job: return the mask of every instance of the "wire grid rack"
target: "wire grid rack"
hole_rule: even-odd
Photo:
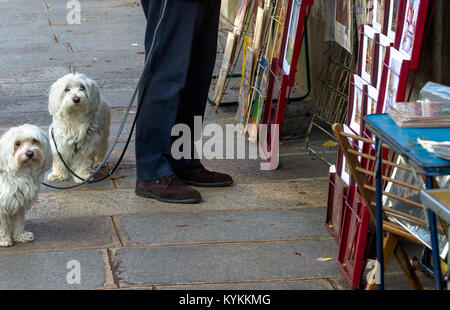
[[[321,155],[320,151],[316,150],[310,143],[310,137],[313,127],[316,127],[327,134],[331,139],[336,140],[330,129],[325,128],[324,124],[332,125],[334,123],[344,123],[346,119],[348,99],[349,75],[355,72],[356,63],[355,58],[336,42],[330,42],[328,48],[325,53],[325,56],[328,60],[317,77],[321,91],[314,109],[312,118],[306,134],[305,144],[312,155],[314,155],[331,166],[334,164]]]

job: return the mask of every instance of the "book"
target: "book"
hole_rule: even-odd
[[[399,127],[415,127],[419,128],[434,127],[450,127],[450,102],[440,102],[419,101],[415,102],[390,102],[389,105],[388,113],[394,121]]]

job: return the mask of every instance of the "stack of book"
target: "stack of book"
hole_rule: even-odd
[[[389,104],[389,108],[387,112],[399,127],[413,127],[420,128],[443,127],[450,127],[450,101],[440,102],[419,101],[415,102],[393,102]]]

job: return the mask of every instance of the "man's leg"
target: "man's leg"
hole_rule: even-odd
[[[186,124],[189,126],[191,133],[191,157],[177,160],[171,159],[171,165],[177,176],[183,180],[186,184],[207,187],[227,186],[233,183],[232,178],[228,175],[216,172],[211,172],[205,169],[201,164],[199,159],[195,159],[195,145],[194,147],[195,138],[199,138],[202,134],[194,131],[194,117],[199,115],[203,121],[211,80],[216,58],[218,33],[219,20],[221,1],[215,0],[204,0],[207,4],[207,8],[203,17],[197,38],[194,42],[187,81],[182,95],[181,104],[179,108],[176,122]],[[178,137],[173,137],[173,140],[178,139]],[[203,128],[197,128],[200,132]]]
[[[193,45],[192,54],[186,85],[182,95],[181,104],[179,108],[176,122],[186,124],[190,127],[192,140],[191,147],[191,158],[170,161],[174,171],[184,170],[201,165],[200,160],[194,158],[195,151],[194,142],[195,137],[200,138],[200,132],[194,132],[194,117],[199,116],[203,119],[213,72],[216,59],[219,21],[221,0],[205,0],[207,7],[204,16],[202,16],[201,24],[198,35]],[[178,137],[173,137],[173,140],[178,139]],[[196,128],[200,131],[203,128]]]
[[[199,36],[199,31],[208,3],[214,1],[178,0],[168,0],[166,12],[160,27],[156,40],[153,59],[149,73],[144,81],[145,90],[140,89],[143,100],[139,117],[136,126],[136,155],[137,181],[151,181],[172,174],[173,170],[170,163],[171,159],[171,128],[176,124],[180,106],[184,105],[182,99],[189,73],[191,61],[196,40]],[[147,14],[147,29],[145,41],[146,52],[148,53],[153,38],[153,34],[161,12],[162,0],[142,0],[143,9]]]

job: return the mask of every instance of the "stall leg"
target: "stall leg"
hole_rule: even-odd
[[[434,276],[436,284],[436,290],[442,290],[442,276],[440,262],[439,249],[437,233],[436,222],[436,217],[434,212],[430,209],[428,209],[428,213],[430,229],[430,235],[432,250],[433,265],[434,271]],[[427,189],[431,189],[433,182],[432,177],[426,176],[426,185]]]
[[[381,142],[379,138],[376,138],[377,161],[375,173],[376,173],[376,238],[377,258],[379,270],[379,277],[378,290],[384,290],[384,268],[383,245],[383,224],[382,201],[382,153]]]

